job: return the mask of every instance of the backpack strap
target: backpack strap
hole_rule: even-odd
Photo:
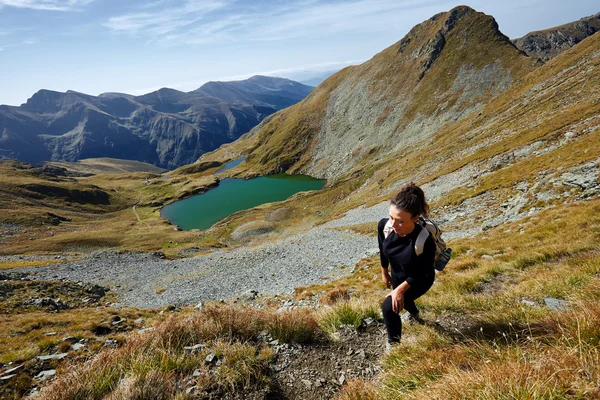
[[[417,256],[420,256],[423,252],[425,243],[430,234],[428,230],[424,227],[422,225],[422,228],[418,235],[416,240],[415,243],[415,252]]]
[[[392,224],[390,219],[389,218],[385,225],[383,230],[384,236],[384,238],[386,238],[390,235],[393,230]]]

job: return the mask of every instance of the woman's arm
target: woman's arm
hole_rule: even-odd
[[[385,239],[383,231],[385,225],[388,219],[382,219],[378,225],[378,240],[380,256],[381,270],[382,276],[382,280],[388,289],[392,285],[391,277],[388,271],[389,264],[389,260],[387,258],[383,253],[383,247],[382,249],[383,240]]]

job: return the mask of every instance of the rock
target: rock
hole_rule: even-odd
[[[527,300],[528,299],[524,299],[520,300],[521,303],[531,307],[535,307],[536,305],[537,304],[533,301]]]
[[[12,375],[1,376],[0,379],[0,381],[6,381],[14,377],[15,375],[16,377],[16,374],[12,374]]]
[[[145,328],[138,330],[139,335],[140,334],[143,334],[147,332],[151,332],[155,330],[154,329],[153,327],[147,327],[149,328]]]
[[[485,254],[481,256],[482,259],[491,260],[494,258],[492,255]]]
[[[365,350],[363,349],[359,349],[357,353],[358,357],[362,359],[366,359],[366,357]]]
[[[216,355],[212,353],[210,353],[205,359],[205,363],[208,364],[213,364],[217,362],[218,360],[218,359]]]
[[[47,297],[43,298],[36,298],[28,300],[25,304],[31,305],[42,308],[48,307],[57,310],[67,309],[69,308],[68,304],[59,299],[54,299]]]
[[[103,346],[108,347],[116,347],[118,344],[117,340],[113,339],[108,339],[104,342]]]
[[[339,378],[338,380],[340,385],[343,385],[346,379],[345,375],[343,373]]]
[[[257,290],[251,289],[253,290],[249,290],[243,293],[239,296],[238,300],[244,302],[248,302],[253,300],[257,297],[259,292]]]
[[[14,372],[22,368],[24,366],[23,364],[18,366],[5,371],[1,374],[0,375],[12,374]]]
[[[184,349],[187,352],[191,354],[192,354],[200,350],[205,347],[203,344],[197,344],[193,346],[185,346]]]
[[[85,347],[85,344],[80,343],[76,343],[71,346],[72,350],[77,351]]]
[[[566,131],[564,135],[566,140],[570,140],[574,139],[577,135],[575,132],[569,131],[567,133]]]
[[[596,188],[599,184],[598,180],[599,168],[594,162],[590,162],[579,167],[574,168],[570,171],[562,174],[561,178],[564,184],[585,190]]]
[[[311,381],[306,379],[302,379],[302,383],[308,388],[306,389],[311,389],[313,384],[312,383]]]
[[[43,335],[47,336],[56,336],[57,334],[57,332],[48,332]]]
[[[194,369],[193,376],[194,377],[199,377],[201,375],[199,370],[197,368],[195,371]]]
[[[202,301],[198,303],[195,307],[196,310],[202,310],[204,308],[204,304]]]
[[[68,342],[72,344],[78,343],[80,340],[80,339],[73,337],[65,337],[62,339],[64,342]]]
[[[376,323],[376,320],[370,317],[366,317],[368,318],[363,319],[362,324],[364,324],[366,326],[370,326]]]
[[[142,324],[144,322],[144,318],[141,317],[137,319],[133,322],[136,324]]]
[[[56,360],[60,360],[64,358],[69,354],[67,353],[61,353],[59,354],[50,355],[44,356],[36,356],[36,359],[39,361]]]
[[[47,379],[56,375],[56,370],[52,369],[50,370],[41,371],[39,374],[36,375],[34,379],[36,379],[42,381],[46,380]]]
[[[564,311],[572,309],[567,301],[549,297],[547,297],[543,299],[546,305],[546,306],[552,310],[557,311]]]
[[[365,252],[365,256],[368,257],[373,257],[378,255],[379,253],[379,248],[370,248],[372,249],[367,249]]]

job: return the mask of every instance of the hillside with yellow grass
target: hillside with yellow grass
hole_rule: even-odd
[[[35,393],[39,399],[270,399],[598,399],[600,393],[600,34],[594,34],[544,63],[518,50],[498,29],[493,17],[459,6],[417,25],[400,41],[363,64],[340,71],[321,84],[303,101],[268,117],[249,133],[190,164],[169,172],[126,170],[105,160],[88,166],[59,164],[42,167],[7,161],[0,164],[1,247],[0,252],[0,361],[1,395],[11,399]],[[402,343],[386,355],[379,305],[388,292],[382,282],[376,244],[376,223],[386,215],[390,197],[411,180],[422,187],[454,253],[430,291],[418,300],[424,322],[405,326]],[[302,173],[329,178],[323,190],[299,193],[286,200],[235,213],[206,230],[180,231],[159,216],[162,205],[208,190],[227,177],[252,177],[277,172]],[[237,167],[215,174],[224,163],[245,157]],[[234,235],[249,226],[270,227],[247,235]]]

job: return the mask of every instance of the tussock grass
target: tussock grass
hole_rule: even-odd
[[[62,338],[67,336],[93,339],[95,335],[94,330],[103,320],[107,326],[115,314],[132,321],[140,317],[150,320],[157,317],[152,310],[125,309],[121,310],[94,308],[64,310],[56,313],[48,312],[32,312],[0,315],[0,363],[5,364],[11,362],[24,362],[38,355],[52,353],[62,341]],[[102,345],[91,341],[90,347],[95,348]],[[56,332],[55,336],[44,336],[50,332]]]
[[[333,398],[336,400],[376,400],[380,399],[379,395],[372,382],[366,382],[362,380],[358,379],[354,379],[348,381],[344,386],[340,392]]]
[[[475,237],[450,241],[450,246],[458,250],[444,272],[438,274],[431,290],[417,301],[425,320],[425,325],[410,325],[403,328],[403,343],[382,359],[383,371],[376,382],[353,382],[340,392],[338,398],[419,399],[596,399],[600,394],[600,251],[599,240],[600,200],[596,199],[587,202],[550,208],[533,217],[500,226]],[[364,260],[353,276],[342,279],[327,287],[354,287],[353,301],[378,303],[385,292],[379,279],[378,259]],[[344,315],[352,322],[356,312],[346,303],[337,303],[318,319],[327,331],[334,331]],[[565,301],[568,309],[564,311],[553,311],[544,304],[545,297],[554,297]],[[367,283],[362,280],[370,274],[375,278]]]
[[[319,312],[317,317],[320,325],[323,329],[331,334],[335,334],[342,325],[352,325],[357,329],[365,318],[381,319],[380,303],[373,301],[368,301],[361,299],[354,299],[349,301],[339,302]]]
[[[71,367],[42,393],[42,399],[117,399],[142,398],[163,399],[186,398],[185,386],[195,385],[197,393],[232,393],[241,388],[255,388],[266,391],[270,384],[267,367],[273,356],[273,350],[255,341],[264,330],[280,341],[304,343],[317,340],[320,330],[315,320],[307,311],[291,311],[278,314],[261,310],[223,305],[207,305],[204,309],[190,316],[171,316],[157,325],[154,331],[128,337],[122,347],[103,351],[84,365]],[[217,366],[204,362],[208,354],[214,354],[221,363]],[[194,352],[187,351],[184,347],[202,344],[201,348]],[[198,376],[190,380],[195,370]]]

